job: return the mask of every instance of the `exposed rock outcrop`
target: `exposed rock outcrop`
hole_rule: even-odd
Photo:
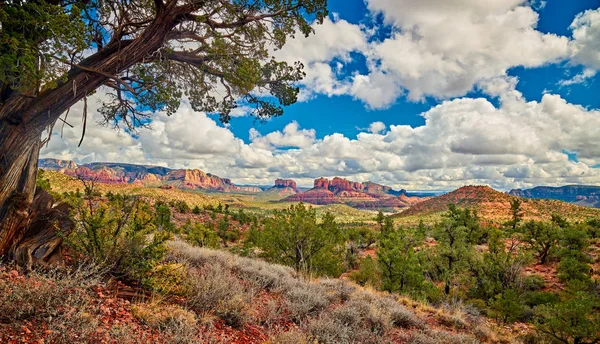
[[[322,177],[314,180],[314,187],[308,191],[287,197],[282,201],[292,202],[296,202],[300,201],[317,205],[336,204],[336,203],[347,204],[356,208],[374,209],[383,208],[404,208],[417,203],[424,198],[411,196],[407,195],[405,190],[395,191],[390,187],[371,182],[360,183],[337,177],[330,180]]]
[[[168,186],[181,189],[197,189],[226,192],[261,192],[261,188],[250,186],[237,186],[229,179],[210,174],[197,169],[171,169],[163,167],[118,163],[90,163],[79,166],[71,161],[63,161],[55,159],[40,159],[40,167],[61,172],[74,177],[110,184],[135,184],[145,186],[160,187]]]
[[[276,179],[274,184],[273,188],[290,188],[295,192],[297,192],[297,186],[295,181],[290,179]]]

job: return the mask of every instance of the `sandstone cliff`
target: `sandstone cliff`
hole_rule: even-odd
[[[305,192],[290,196],[282,200],[288,202],[296,202],[300,201],[317,205],[336,204],[347,204],[356,208],[372,209],[387,208],[404,208],[417,203],[424,198],[411,196],[407,195],[405,190],[395,191],[390,187],[371,182],[360,183],[337,177],[330,180],[326,178],[322,178],[315,179],[313,188]]]
[[[40,159],[40,167],[61,172],[74,177],[78,177],[88,180],[95,180],[102,183],[115,184],[134,184],[153,187],[168,186],[183,189],[196,189],[225,192],[261,192],[261,188],[250,186],[237,186],[229,179],[210,174],[197,169],[171,169],[163,167],[118,163],[90,163],[79,166],[71,161],[63,161],[55,159]]]

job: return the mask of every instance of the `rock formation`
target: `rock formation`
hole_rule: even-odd
[[[288,202],[296,202],[300,201],[318,205],[337,204],[347,204],[356,208],[374,209],[383,208],[404,208],[417,203],[424,198],[407,195],[406,190],[395,191],[390,187],[371,182],[360,183],[337,177],[330,180],[326,178],[322,178],[315,179],[313,188],[305,192],[290,196],[282,200]]]
[[[572,185],[557,187],[540,186],[529,189],[516,189],[509,192],[510,195],[528,198],[558,200],[585,206],[600,208],[600,186]]]
[[[55,170],[59,171],[67,169],[75,169],[78,167],[76,163],[70,160],[48,159],[40,159],[38,164],[39,168],[51,170]]]
[[[71,161],[63,161],[55,159],[40,159],[40,168],[56,170],[70,176],[87,180],[95,180],[102,183],[113,184],[133,184],[156,187],[163,187],[168,186],[181,189],[196,189],[226,192],[261,192],[261,188],[250,186],[237,186],[229,179],[223,178],[195,169],[173,169],[157,166],[149,166],[119,163],[90,163],[79,166]]]
[[[274,184],[273,188],[290,188],[295,192],[297,192],[297,186],[295,181],[290,179],[276,179]]]

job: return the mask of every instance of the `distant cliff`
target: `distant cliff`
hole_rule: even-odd
[[[509,192],[510,195],[528,198],[558,200],[585,206],[600,208],[600,186],[572,185],[557,187],[540,186],[529,189],[516,189]]]
[[[40,159],[39,167],[44,169],[55,170],[71,176],[111,184],[137,184],[147,186],[169,186],[181,189],[196,189],[225,192],[261,192],[261,188],[250,186],[238,186],[232,183],[230,179],[224,178],[196,169],[171,169],[163,167],[120,163],[91,163],[78,166],[75,162],[53,159]]]
[[[75,169],[78,167],[76,163],[70,160],[48,159],[40,159],[38,164],[39,168],[61,171],[59,170],[63,169]]]
[[[282,200],[286,202],[296,202],[300,201],[317,205],[338,204],[346,204],[356,208],[368,209],[389,208],[403,208],[411,206],[425,199],[407,194],[405,190],[395,191],[390,187],[371,182],[362,183],[353,181],[338,177],[332,179],[320,178],[314,180],[314,187],[308,191],[289,196]]]

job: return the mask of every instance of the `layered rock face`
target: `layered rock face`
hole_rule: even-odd
[[[229,192],[232,191],[239,191],[230,179],[222,178],[209,174],[197,169],[189,170],[191,169],[183,169],[181,170],[175,170],[171,171],[164,176],[166,181],[172,183],[178,188],[191,189],[197,189],[199,188]]]
[[[74,177],[82,178],[86,180],[94,180],[102,183],[115,184],[134,184],[148,186],[170,186],[174,188],[187,189],[199,189],[226,192],[261,192],[261,188],[249,186],[238,186],[232,183],[230,179],[222,178],[202,171],[197,169],[181,169],[173,170],[165,167],[115,163],[92,163],[79,166],[71,161],[64,161],[53,159],[40,159],[40,167],[58,171]]]
[[[407,196],[405,190],[395,191],[391,187],[369,182],[362,183],[351,181],[337,176],[330,180],[325,178],[321,178],[315,179],[313,188],[305,192],[285,198],[283,201],[294,202],[300,201],[318,205],[337,204],[335,203],[346,204],[356,208],[374,209],[381,208],[402,208],[410,206],[419,202],[423,198],[417,197]]]

